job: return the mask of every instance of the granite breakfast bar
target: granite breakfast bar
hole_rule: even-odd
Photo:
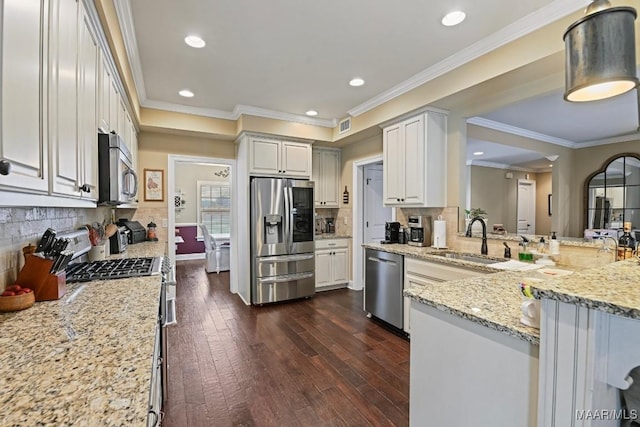
[[[68,284],[65,295],[60,300],[39,302],[29,309],[11,313],[0,313],[0,404],[3,408],[0,417],[0,425],[41,425],[60,426],[65,425],[96,426],[146,425],[148,408],[155,332],[161,287],[159,275],[143,277]],[[164,254],[164,243],[142,243],[129,246],[127,253],[115,257],[157,256]]]
[[[548,426],[591,425],[585,421],[574,424],[577,411],[600,409],[620,409],[620,389],[629,388],[629,370],[640,364],[640,292],[637,286],[640,281],[640,267],[636,260],[627,260],[588,270],[559,266],[575,272],[560,278],[552,278],[534,271],[506,271],[460,280],[431,284],[423,288],[405,290],[405,296],[411,297],[411,369],[410,418],[413,426],[427,419],[434,425]],[[522,298],[518,285],[527,276],[544,280],[534,284],[534,295],[542,300],[542,326],[539,330],[520,323]],[[461,261],[435,256],[430,248],[411,248],[404,245],[374,245],[409,257],[461,265]],[[465,263],[468,268],[492,269],[491,265]],[[597,372],[596,365],[607,364],[605,372]]]

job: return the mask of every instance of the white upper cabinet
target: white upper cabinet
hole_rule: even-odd
[[[278,176],[297,178],[310,178],[312,161],[311,156],[311,146],[308,144],[289,141],[283,141],[260,137],[250,137],[249,146],[249,172],[253,175]]]
[[[429,111],[393,125],[388,126],[383,129],[383,155],[384,161],[383,196],[385,205],[415,207],[446,207],[446,115],[438,112]]]
[[[0,3],[0,56],[1,99],[0,110],[0,159],[10,162],[11,168],[9,175],[0,175],[0,188],[25,190],[46,193],[49,188],[48,171],[47,130],[44,126],[46,114],[47,79],[45,73],[47,69],[47,29],[46,25],[47,3],[37,0],[5,0]]]
[[[339,150],[331,149],[313,149],[313,158],[312,179],[315,183],[314,193],[315,203],[315,207],[335,208],[339,208],[339,187],[340,177],[341,155]]]
[[[80,188],[83,198],[97,200],[98,173],[98,151],[97,140],[98,118],[97,112],[99,87],[98,82],[98,47],[90,28],[88,17],[82,9],[79,33],[79,77],[78,86],[79,90],[78,97],[78,134],[81,152],[81,163]]]
[[[51,4],[49,48],[50,67],[49,76],[49,133],[51,160],[52,193],[80,196],[79,183],[81,162],[80,157],[81,152],[78,134],[78,39],[78,2],[74,0],[52,0]]]
[[[108,68],[106,60],[103,53],[100,52],[99,56],[98,103],[98,126],[103,133],[107,133],[111,131],[110,112],[110,98],[112,82],[112,78]]]

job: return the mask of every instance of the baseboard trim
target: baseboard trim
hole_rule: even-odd
[[[205,259],[205,253],[194,253],[192,254],[179,254],[175,255],[175,257],[176,261],[183,260],[188,260]]]

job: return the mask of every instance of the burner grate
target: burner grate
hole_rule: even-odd
[[[102,280],[124,278],[146,276],[159,274],[162,262],[162,257],[143,257],[141,258],[129,258],[106,260],[73,264],[68,266],[66,270],[67,282],[84,282],[94,280]]]

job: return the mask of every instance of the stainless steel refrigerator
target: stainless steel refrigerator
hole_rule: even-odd
[[[310,181],[289,179],[269,178],[252,178],[251,183],[251,298],[252,304],[263,304],[311,296],[315,293],[314,218],[314,183]]]

